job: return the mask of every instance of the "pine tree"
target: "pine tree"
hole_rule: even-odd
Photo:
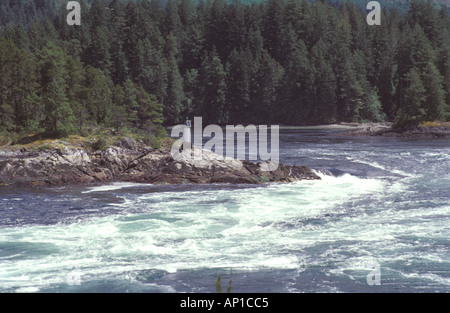
[[[41,22],[37,20],[35,20],[31,25],[28,34],[29,35],[30,49],[32,51],[35,53],[40,50],[46,45],[47,41],[46,37],[45,30]]]
[[[227,42],[227,36],[225,31],[223,31],[227,28],[226,11],[226,4],[225,0],[213,0],[212,3],[207,3],[206,12],[206,19],[204,27],[205,33],[205,51],[211,51],[214,49],[220,59],[221,60],[225,60],[228,55],[230,51],[228,51],[229,46]]]
[[[368,78],[372,86],[378,90],[379,98],[382,105],[383,111],[389,118],[394,113],[395,105],[396,82],[395,81],[396,68],[397,66],[395,60],[398,48],[398,42],[397,37],[399,33],[398,25],[395,20],[394,15],[383,10],[382,17],[382,21],[380,26],[368,28],[371,34],[372,48],[373,51],[372,56],[373,71],[372,75],[368,75]]]
[[[139,109],[139,104],[137,101],[137,96],[136,85],[128,78],[123,85],[123,94],[121,99],[123,108],[126,112],[127,121],[126,122],[128,126],[136,127],[139,123],[138,113]],[[115,105],[120,105],[120,102]]]
[[[296,124],[308,122],[307,119],[307,114],[309,110],[309,99],[311,95],[310,90],[312,87],[313,79],[309,62],[308,52],[304,43],[300,38],[293,48],[292,52],[287,52],[287,65],[285,68],[285,73],[282,85],[282,100],[285,105],[283,109],[281,110],[286,117],[285,122]]]
[[[164,102],[164,114],[166,121],[169,125],[179,123],[183,121],[181,113],[184,109],[185,94],[184,94],[182,77],[179,71],[177,60],[178,51],[176,37],[170,32],[166,42],[167,69],[167,93]]]
[[[284,18],[285,4],[284,0],[269,0],[265,9],[265,11],[262,28],[263,27],[262,31],[264,38],[264,46],[273,58],[278,61],[284,56],[283,46],[284,32],[286,31]]]
[[[116,78],[117,77],[121,76],[122,78],[127,77],[133,79],[138,76],[137,70],[140,66],[139,62],[139,58],[136,47],[140,39],[140,30],[138,29],[137,22],[139,18],[139,9],[136,3],[132,1],[129,1],[125,9],[123,29],[123,37],[121,41],[123,53],[127,60],[120,60],[120,65],[123,69],[125,63],[129,71],[127,76],[123,75],[122,76],[120,72],[116,74]],[[119,80],[116,80],[116,84]],[[122,54],[118,52],[117,54]]]
[[[185,73],[186,71],[194,68],[198,69],[201,64],[200,56],[204,45],[204,32],[200,25],[202,25],[198,18],[195,5],[192,0],[182,0],[179,4],[178,10],[179,12],[180,22],[182,26],[180,30],[180,34],[178,36],[178,41],[180,53],[182,57],[179,64],[180,73]]]
[[[183,112],[183,116],[191,116],[194,111],[194,106],[198,101],[198,92],[199,86],[198,82],[199,76],[197,68],[191,70],[187,70],[184,76],[184,88],[186,100],[186,108]]]
[[[180,17],[178,11],[178,6],[175,0],[168,0],[166,6],[164,13],[165,13],[162,24],[164,33],[168,35],[170,33],[178,35],[181,33],[181,22]]]
[[[449,116],[450,118],[449,112],[450,114],[449,108],[450,110],[450,45],[447,45],[442,48],[441,49],[439,55],[439,60],[437,64],[439,71],[442,76],[443,80],[442,82],[442,86],[445,96],[445,102],[448,109],[447,110],[447,120]]]
[[[57,47],[53,43],[49,42],[38,54],[40,68],[41,86],[41,94],[44,110],[42,124],[47,134],[53,136],[64,136],[74,132],[74,124],[75,118],[66,94],[67,87],[66,83],[67,79],[66,64],[66,60],[61,48]]]
[[[14,120],[14,110],[12,104],[10,100],[12,92],[12,88],[11,84],[13,83],[12,79],[13,71],[13,59],[11,55],[11,51],[17,49],[14,43],[10,40],[0,39],[0,64],[3,64],[0,68],[0,131],[11,131],[15,129]]]
[[[395,125],[397,127],[406,127],[417,126],[420,122],[424,120],[426,116],[426,112],[424,106],[426,99],[425,95],[426,91],[420,76],[419,70],[414,66],[407,74],[405,78],[406,84],[407,86],[404,91],[403,102],[397,115]]]
[[[256,81],[253,91],[252,97],[253,107],[253,118],[260,123],[267,123],[272,120],[279,121],[283,112],[280,109],[279,96],[280,88],[284,74],[284,68],[273,58],[272,58],[267,50],[263,50],[260,56],[259,65],[255,73]]]
[[[214,48],[213,51],[209,54],[205,58],[199,71],[199,88],[198,103],[196,103],[196,111],[203,117],[203,121],[209,124],[213,123],[218,124],[225,124],[228,120],[228,113],[226,110],[226,75],[220,58]]]
[[[332,123],[337,120],[336,93],[337,86],[336,77],[330,64],[326,58],[326,52],[327,48],[325,42],[321,40],[311,49],[311,61],[313,80],[314,81],[311,89],[312,99],[310,110],[308,113],[308,121],[315,123]]]
[[[91,66],[102,70],[104,74],[109,76],[111,71],[111,65],[110,42],[109,31],[105,25],[95,27],[93,31],[92,40],[90,45],[85,52],[83,59],[84,63]]]
[[[66,61],[66,70],[68,74],[67,79],[67,88],[66,92],[68,100],[72,109],[75,119],[75,125],[80,132],[82,131],[83,127],[86,122],[88,118],[88,113],[86,109],[85,92],[84,88],[83,83],[85,72],[82,63],[78,60],[74,58],[68,57]]]
[[[88,19],[84,19],[90,24],[91,28],[93,27],[97,27],[102,25],[104,26],[110,19],[111,10],[109,10],[109,6],[108,5],[110,1],[108,0],[96,0],[94,1],[93,1],[90,7],[89,12]]]
[[[196,5],[193,0],[181,0],[178,5],[178,10],[180,22],[183,27],[184,28],[191,25],[195,23],[196,17]]]
[[[148,94],[140,85],[136,90],[136,100],[138,104],[139,108],[138,115],[138,128],[143,129],[152,134],[158,136],[163,134],[163,130],[162,125],[164,121],[163,114],[163,106],[157,99],[154,95]]]
[[[426,118],[433,121],[436,120],[444,120],[446,114],[447,108],[445,101],[445,93],[443,87],[442,89],[443,78],[436,67],[433,63],[428,63],[424,73],[423,74],[423,83],[425,90],[425,102],[424,107],[426,114]]]
[[[116,129],[120,129],[126,126],[128,121],[127,116],[127,111],[125,105],[126,105],[125,94],[124,88],[120,85],[116,84],[112,92],[112,105],[111,114],[110,125]]]
[[[96,125],[100,125],[104,126],[109,124],[111,108],[112,106],[112,96],[111,89],[112,83],[108,77],[99,69],[94,68],[88,65],[85,70],[84,93],[86,108],[93,121]]]
[[[26,51],[20,49],[10,40],[6,40],[0,39],[0,64],[3,64],[0,68],[0,90],[2,95],[0,98],[0,104],[3,108],[1,110],[4,115],[0,124],[4,124],[5,128],[19,132],[25,130],[29,130],[35,125],[36,115],[40,101],[37,93],[38,91],[36,61],[33,55]]]
[[[123,83],[128,76],[129,70],[128,61],[124,49],[125,25],[125,3],[119,0],[112,0],[110,4],[111,15],[110,24],[111,33],[114,34],[111,41],[112,52],[110,48],[111,62],[111,73],[110,77],[114,84],[119,84]]]
[[[227,108],[229,112],[230,119],[236,123],[245,123],[251,120],[250,95],[250,88],[251,72],[249,56],[249,51],[235,50],[231,52],[226,66],[227,78],[226,77],[227,92],[226,96],[227,102]]]

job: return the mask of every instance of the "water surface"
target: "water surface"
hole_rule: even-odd
[[[0,189],[0,292],[215,292],[215,280],[220,273],[224,285],[232,278],[232,291],[239,292],[450,292],[450,139],[414,140],[404,138],[352,137],[337,136],[337,129],[289,128],[280,132],[280,162],[329,170],[333,175],[321,175],[323,180],[258,186],[225,184],[157,186],[146,184],[115,183],[97,186],[68,186],[40,189]],[[379,266],[380,285],[369,285],[366,278]]]

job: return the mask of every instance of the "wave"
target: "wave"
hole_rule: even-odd
[[[139,187],[146,186],[152,186],[152,184],[131,183],[123,182],[116,182],[111,184],[98,186],[88,188],[88,190],[81,192],[83,193],[87,193],[100,192],[117,190],[127,188]]]
[[[390,168],[375,161],[368,161],[351,157],[347,157],[347,159],[353,162],[368,165],[373,168],[375,168],[383,171],[389,173],[397,175],[403,177],[414,177],[415,175],[411,173],[406,172],[397,168]]]
[[[415,247],[419,246],[430,251],[427,243],[414,243],[414,239],[399,239],[399,235],[412,232],[426,234],[430,228],[430,222],[421,220],[424,210],[405,210],[399,215],[396,195],[404,194],[407,185],[401,180],[391,181],[378,177],[366,178],[339,171],[316,171],[321,180],[269,185],[248,188],[216,187],[206,188],[199,186],[174,188],[160,187],[147,193],[127,193],[122,195],[121,214],[96,217],[67,225],[36,226],[10,229],[0,234],[0,241],[8,242],[14,239],[55,245],[54,253],[41,254],[25,260],[1,259],[5,266],[0,267],[0,290],[15,290],[23,292],[58,290],[59,286],[67,286],[79,273],[82,286],[95,285],[116,280],[124,290],[132,284],[158,290],[161,280],[170,285],[167,281],[181,273],[206,269],[232,269],[236,271],[254,272],[263,270],[280,271],[299,270],[299,280],[319,268],[332,279],[342,279],[334,290],[338,291],[351,280],[358,279],[365,283],[365,277],[375,262],[381,263],[382,284],[387,280],[386,270],[396,271],[389,263],[395,255],[417,255]],[[140,186],[144,184],[114,183],[87,189],[83,193],[112,191]],[[447,214],[449,209],[440,207],[427,214]],[[445,224],[436,224],[442,217],[433,219],[433,229],[445,229]],[[439,275],[431,278],[442,286],[446,284]],[[406,273],[401,282],[415,278]],[[150,275],[153,271],[159,273],[157,279]],[[425,276],[418,276],[419,280],[427,280]]]

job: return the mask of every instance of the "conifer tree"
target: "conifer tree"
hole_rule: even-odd
[[[405,78],[406,86],[403,98],[404,100],[396,117],[396,127],[408,127],[415,126],[425,119],[426,113],[424,106],[426,99],[426,91],[421,78],[419,71],[417,67],[413,67],[407,74]]]
[[[176,38],[171,32],[166,40],[167,74],[167,87],[166,96],[164,100],[164,115],[168,124],[175,124],[183,121],[181,114],[184,109],[185,94],[184,94],[182,77],[179,71],[177,60],[178,51]]]
[[[41,87],[41,96],[43,104],[43,115],[42,125],[48,135],[55,136],[64,136],[74,132],[74,124],[75,118],[66,93],[67,87],[66,83],[67,79],[66,64],[65,54],[64,56],[62,49],[50,42],[38,53],[40,75],[41,79],[40,83]]]
[[[437,120],[444,120],[446,114],[445,114],[448,109],[445,100],[445,93],[443,87],[442,89],[443,78],[436,67],[433,63],[429,62],[427,65],[423,74],[423,82],[425,90],[425,103],[424,107],[428,119],[432,121]]]
[[[324,41],[320,40],[311,50],[311,62],[313,79],[313,83],[311,93],[312,93],[310,110],[308,113],[308,120],[315,123],[331,123],[336,121],[336,87],[337,89],[336,77],[329,62],[326,59],[326,45]]]
[[[87,66],[85,70],[84,93],[85,101],[87,110],[95,125],[100,125],[104,126],[109,123],[112,104],[112,95],[111,90],[112,84],[109,78],[99,69]]]
[[[430,1],[398,1],[394,4],[384,3],[381,26],[371,27],[366,22],[365,0],[344,1],[272,0],[255,3],[222,0],[198,1],[190,0],[150,1],[112,0],[79,0],[82,7],[82,26],[68,26],[65,20],[67,13],[64,3],[58,0],[37,1],[5,0],[0,5],[0,129],[4,131],[30,131],[42,126],[49,134],[70,133],[75,125],[79,131],[88,125],[140,128],[145,127],[144,116],[163,110],[164,124],[180,123],[186,114],[200,114],[210,123],[331,123],[343,121],[389,120],[401,125],[414,125],[423,120],[448,119],[450,114],[450,18],[446,7],[440,9]]]
[[[112,103],[111,114],[110,125],[116,129],[116,130],[126,126],[128,122],[126,107],[125,93],[124,89],[121,85],[117,84],[112,91]]]
[[[227,104],[227,108],[229,111],[230,119],[238,123],[243,123],[253,117],[248,113],[253,113],[250,107],[250,85],[252,72],[251,72],[249,56],[249,51],[235,50],[230,53],[226,67],[227,78],[226,79],[227,91],[226,96]]]
[[[226,74],[222,62],[214,48],[210,54],[206,56],[199,71],[199,94],[196,112],[200,113],[206,123],[210,123],[223,124],[227,122],[228,118],[228,113],[226,110]]]
[[[254,104],[254,119],[260,123],[267,123],[271,120],[280,120],[282,113],[280,109],[279,96],[280,88],[284,74],[284,68],[273,58],[272,58],[267,50],[263,50],[260,56],[259,65],[255,72],[256,82],[254,88],[254,92],[252,96],[252,100]]]
[[[88,113],[86,109],[85,89],[83,84],[85,76],[85,70],[81,62],[74,58],[69,57],[66,59],[67,83],[67,88],[66,92],[67,98],[70,104],[75,120],[74,125],[76,126],[77,130],[81,132],[84,126],[88,119]]]

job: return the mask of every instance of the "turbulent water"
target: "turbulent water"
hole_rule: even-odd
[[[222,275],[223,289],[232,279],[232,292],[450,292],[450,139],[418,140],[399,138],[362,138],[338,136],[334,129],[292,128],[280,132],[280,161],[287,164],[305,165],[317,169],[327,169],[334,175],[322,175],[322,181],[302,181],[297,183],[256,186],[246,185],[187,185],[163,186],[118,183],[89,187],[71,186],[33,190],[0,189],[0,292],[214,292],[217,275]]]

